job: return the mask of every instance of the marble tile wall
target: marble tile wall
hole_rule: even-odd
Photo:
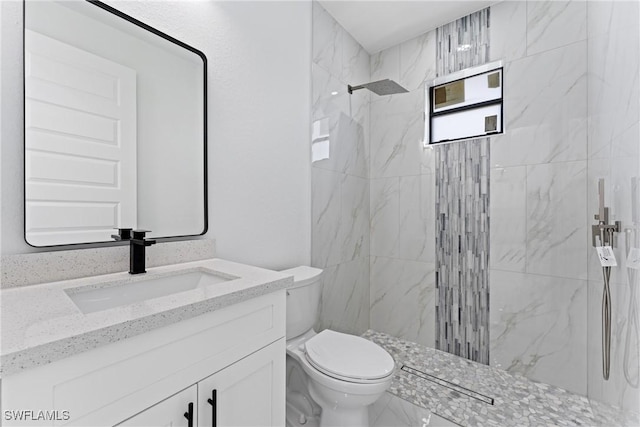
[[[491,7],[491,44],[490,60],[503,60],[505,64],[505,134],[491,138],[491,158],[490,185],[492,189],[491,214],[490,307],[491,365],[585,395],[587,391],[586,370],[587,316],[587,236],[589,217],[587,210],[587,69],[586,1],[506,1]]]
[[[408,88],[410,93],[381,97],[371,97],[371,327],[384,332],[430,346],[435,346],[438,330],[435,308],[437,299],[435,272],[449,259],[435,239],[437,226],[436,215],[437,198],[436,183],[444,178],[445,171],[460,170],[453,166],[454,158],[472,158],[466,155],[442,157],[443,147],[423,148],[425,83],[436,78],[437,48],[444,49],[444,43],[438,44],[434,30],[371,56],[371,80],[391,78]],[[484,264],[484,276],[472,269],[465,270],[476,283],[485,290],[481,309],[465,310],[465,323],[482,326],[468,329],[484,342],[483,361],[488,362],[488,320],[487,273],[488,243],[487,209],[488,203],[487,168],[469,161],[470,169],[477,168],[485,179],[482,185],[484,222],[475,229],[484,231],[484,244],[476,255],[484,261],[472,263],[479,267]],[[487,61],[488,9],[471,19],[463,21],[463,26],[471,25],[479,31],[475,48],[447,58],[441,62],[452,70],[462,69],[467,63],[479,64]],[[441,316],[458,312],[459,295],[450,288],[449,297]],[[441,187],[441,205],[456,206],[458,199],[450,198],[449,187]],[[462,341],[458,340],[458,348],[470,349],[469,353],[480,354]],[[485,156],[477,155],[488,162],[488,146],[485,140],[482,152]],[[478,299],[470,291],[467,301],[473,307]],[[471,33],[461,30],[462,37],[471,38]],[[458,334],[451,342],[453,347],[462,334]],[[483,235],[479,233],[470,233],[481,241]],[[474,25],[484,18],[484,26]],[[465,332],[467,328],[463,327],[455,330]],[[453,215],[464,223],[465,218]],[[451,36],[457,42],[457,32]],[[444,162],[435,163],[438,158]]]
[[[317,2],[313,2],[312,67],[312,195],[312,266],[324,269],[324,284],[318,329],[328,328],[349,333],[362,334],[369,326],[369,186],[369,93],[363,90],[348,94],[347,84],[355,85],[369,81],[370,73],[369,55]]]
[[[598,208],[597,180],[604,177],[606,185],[606,201],[613,219],[622,221],[623,229],[629,230],[618,238],[616,253],[620,267],[612,269],[612,316],[611,371],[609,381],[603,381],[601,363],[601,328],[602,274],[592,249],[588,248],[588,336],[587,364],[588,368],[588,397],[640,413],[640,339],[637,316],[632,310],[640,305],[638,290],[640,274],[630,275],[626,267],[625,246],[640,247],[640,232],[632,217],[631,179],[640,175],[640,5],[634,1],[609,2],[594,1],[587,3],[587,66],[588,70],[587,89],[588,104],[587,183],[588,187],[587,208],[589,224]],[[640,208],[638,196],[635,208]]]
[[[408,93],[385,96],[371,95],[371,159],[370,166],[371,260],[370,265],[371,295],[370,324],[373,329],[433,347],[435,338],[435,230],[434,187],[435,171],[433,150],[424,150],[423,145],[424,119],[424,81],[435,79],[435,31],[432,31],[371,56],[371,80],[393,79],[410,91]]]
[[[407,88],[410,93],[381,97],[371,94],[371,313],[371,328],[434,347],[437,333],[435,303],[437,299],[435,273],[444,260],[436,261],[438,246],[436,240],[436,181],[441,178],[435,174],[454,167],[448,163],[436,166],[439,147],[423,149],[425,83],[436,78],[436,50],[438,46],[434,30],[371,56],[371,80],[391,78]],[[446,59],[446,64],[462,64],[470,58],[481,57],[486,62],[487,25],[483,25],[480,48]],[[477,334],[488,332],[487,300],[485,296],[482,310],[469,317],[469,322],[477,323],[475,319],[483,321],[483,328],[476,328]],[[441,202],[450,206],[456,203],[443,190]],[[458,306],[450,297],[449,312],[456,311]],[[485,234],[483,252],[485,266],[488,240]],[[486,343],[484,361],[488,361],[488,347]],[[481,284],[486,288],[487,282],[485,274]],[[476,271],[467,270],[470,275],[476,278]],[[485,22],[489,11],[484,11]],[[485,142],[484,153],[488,150]]]
[[[612,276],[613,315],[612,372],[610,381],[601,380],[601,310],[602,274],[591,244],[590,228],[597,208],[597,180],[606,178],[607,202],[614,218],[629,224],[631,211],[630,192],[631,176],[638,175],[639,61],[640,44],[638,2],[528,1],[506,1],[491,7],[491,60],[505,60],[505,135],[492,137],[491,148],[491,300],[491,364],[609,403],[637,410],[640,394],[623,379],[624,346],[628,324],[629,287],[622,268],[614,269]],[[638,373],[638,353],[636,345],[631,370]],[[623,259],[624,237],[620,237],[616,254]]]

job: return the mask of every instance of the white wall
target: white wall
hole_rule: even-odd
[[[22,64],[22,15],[21,3],[17,1],[0,3],[2,10],[0,30],[0,54],[2,61],[0,72],[0,99],[2,116],[1,120],[0,135],[1,181],[2,185],[0,193],[1,200],[2,242],[2,253],[15,253],[28,251],[28,247],[22,237],[24,232],[23,209],[23,133]]]
[[[210,180],[212,187],[209,194],[211,231],[217,240],[218,253],[222,257],[277,269],[310,262],[310,113],[311,4],[306,2],[215,2],[204,6],[211,8],[214,19],[207,26],[215,54],[210,56],[211,75],[214,82],[210,87]]]
[[[126,13],[203,51],[209,62],[209,237],[217,239],[217,252],[220,257],[276,269],[310,262],[310,200],[309,129],[311,34],[311,4],[306,2],[172,2],[114,1],[109,3]],[[34,252],[23,240],[22,75],[22,3],[17,1],[0,2],[3,9],[1,35],[2,64],[1,77],[2,127],[0,131],[2,150],[2,254]]]

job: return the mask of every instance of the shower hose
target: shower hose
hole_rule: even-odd
[[[639,325],[638,322],[638,311],[636,299],[636,271],[627,267],[627,274],[628,284],[630,288],[629,302],[623,361],[623,371],[626,381],[634,388],[638,388],[640,384],[640,372],[632,373],[631,363],[632,340],[636,342],[634,347],[636,353],[640,353],[638,338]],[[610,372],[611,323],[611,304],[610,283],[611,267],[603,267],[603,273],[604,285],[602,307],[602,348],[603,376],[605,380],[609,380]],[[626,242],[626,254],[628,258],[630,251],[631,244],[630,233],[631,230],[627,230]]]
[[[611,266],[602,266],[604,283],[602,306],[602,350],[603,376],[605,380],[609,380],[610,370],[610,359],[611,337],[611,299],[610,286]],[[609,235],[609,242],[613,242],[613,231],[608,229]],[[601,235],[600,233],[601,242],[605,242],[604,236],[605,230],[601,228]]]
[[[609,283],[611,271],[611,267],[602,267],[603,269],[604,285],[602,307],[602,350],[603,372],[603,376],[605,380],[609,380],[610,368],[610,354],[611,332],[611,300]]]

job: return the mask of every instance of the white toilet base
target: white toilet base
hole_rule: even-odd
[[[303,344],[316,334],[312,329],[301,337],[287,341],[287,362],[294,372],[293,365],[305,374],[304,385],[310,397],[321,409],[319,426],[324,427],[369,427],[368,411],[370,406],[390,387],[394,372],[376,382],[359,383],[338,379],[325,374],[315,368],[305,357]],[[291,424],[295,425],[293,418]]]
[[[355,427],[369,427],[368,409],[366,407],[359,411],[353,411],[349,413],[342,412],[340,413],[324,410],[320,420],[320,427],[340,427],[344,426]]]
[[[339,391],[326,386],[316,381],[310,381],[309,386],[309,391],[311,396],[318,404],[322,409],[320,420],[320,427],[340,427],[344,426],[355,427],[369,427],[368,411],[369,406],[375,402],[389,386],[390,382],[371,389],[371,393],[355,394],[350,394]]]
[[[319,427],[320,425],[319,416],[313,415],[310,416],[302,410],[296,406],[296,402],[286,402],[286,427]]]

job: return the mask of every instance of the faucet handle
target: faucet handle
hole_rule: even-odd
[[[132,228],[113,228],[119,231],[117,235],[111,235],[112,238],[118,241],[121,240],[127,240],[131,239],[132,235],[131,237]]]
[[[133,239],[145,239],[146,232],[147,233],[152,231],[150,230],[136,229],[138,230],[133,230]]]

